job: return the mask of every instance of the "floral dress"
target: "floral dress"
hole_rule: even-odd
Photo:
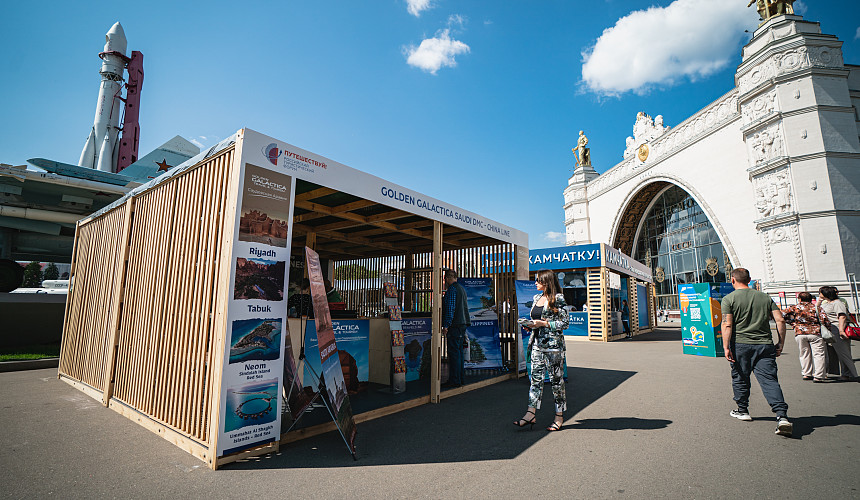
[[[545,376],[548,372],[551,380],[556,412],[559,414],[566,410],[566,397],[563,379],[565,356],[565,347],[563,331],[569,326],[569,319],[563,294],[557,294],[555,300],[556,311],[552,311],[548,307],[532,306],[532,316],[534,320],[539,313],[540,319],[548,323],[549,327],[540,327],[533,330],[529,342],[532,368],[530,381],[529,400],[529,406],[538,409],[540,408]],[[543,294],[536,294],[532,300],[535,305]]]
[[[802,302],[791,306],[783,311],[787,321],[791,324],[795,331],[795,335],[816,335],[820,336],[820,319],[816,313],[816,306],[810,302]]]

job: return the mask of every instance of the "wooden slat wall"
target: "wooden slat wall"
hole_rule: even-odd
[[[610,327],[608,310],[609,308],[608,297],[606,296],[607,280],[605,268],[591,268],[587,270],[587,276],[588,334],[590,340],[607,341]]]
[[[68,295],[59,367],[59,374],[88,385],[100,391],[104,391],[110,352],[118,311],[117,306],[120,302],[124,249],[116,243],[123,240],[123,233],[127,231],[126,218],[130,205],[124,204],[78,228],[73,256],[71,278],[74,284]]]
[[[189,437],[202,443],[208,443],[210,406],[218,389],[213,387],[213,366],[221,360],[214,360],[213,338],[215,307],[215,291],[220,281],[230,278],[216,274],[217,262],[229,243],[223,241],[224,205],[227,194],[227,175],[234,159],[232,150],[140,195],[137,200],[129,254],[124,313],[122,318],[115,378],[114,398]]]

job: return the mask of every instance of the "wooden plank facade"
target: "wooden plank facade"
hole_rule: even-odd
[[[234,236],[242,141],[240,131],[237,142],[193,165],[185,166],[135,190],[106,209],[77,223],[58,377],[189,452],[214,468],[236,459],[277,450],[278,442],[228,457],[216,457],[222,365],[226,340],[230,274],[229,252]],[[299,255],[306,244],[337,265],[358,264],[375,272],[395,272],[405,284],[400,303],[409,310],[426,312],[433,317],[433,370],[430,395],[416,404],[441,400],[439,381],[444,342],[440,330],[442,269],[453,268],[468,277],[493,276],[499,303],[510,296],[511,308],[499,311],[504,355],[512,367],[516,364],[514,281],[517,269],[513,257],[508,267],[488,270],[481,265],[485,255],[523,254],[517,246],[302,180],[296,181],[292,252]],[[353,290],[344,290],[344,300],[363,315],[371,315],[382,302],[381,290],[358,286]],[[362,421],[412,406],[408,404],[369,412],[355,420]]]

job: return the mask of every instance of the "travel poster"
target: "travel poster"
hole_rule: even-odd
[[[351,453],[355,455],[355,444],[356,426],[353,418],[349,399],[341,365],[341,358],[338,350],[326,294],[321,266],[318,253],[305,246],[307,271],[310,283],[315,319],[315,323],[321,366],[320,383],[325,386],[326,390],[320,392],[322,397],[327,400],[332,411],[335,415],[336,422]]]
[[[247,163],[245,170],[238,240],[264,244],[277,247],[286,247],[289,232],[291,185],[288,177],[283,175],[273,176],[269,170]]]
[[[252,360],[272,360],[280,358],[280,353],[282,321],[280,318],[274,319],[260,319],[237,320],[232,322],[231,341],[229,360],[230,364]]]
[[[638,320],[639,328],[648,328],[650,325],[650,320],[648,294],[648,287],[645,285],[638,284],[636,285],[638,308]]]
[[[534,296],[538,293],[537,286],[533,280],[515,280],[515,288],[517,307],[517,318],[529,318]],[[519,358],[519,371],[527,370],[530,374],[530,366],[527,366],[526,357],[531,331],[520,326],[519,330],[522,348]]]
[[[515,280],[515,288],[517,303],[518,319],[523,318],[530,319],[534,296],[539,293],[536,285],[533,280]],[[520,371],[526,370],[529,377],[531,374],[531,364],[528,360],[529,355],[528,351],[531,331],[523,327],[520,327],[520,335],[522,339],[522,346],[523,352],[518,367]],[[565,354],[564,373],[564,380],[567,380],[568,373],[567,370],[566,355]],[[587,318],[586,316],[585,325],[587,330]],[[549,380],[548,373],[545,380]],[[586,313],[577,313],[585,315]]]
[[[563,333],[568,336],[588,336],[588,312],[573,311],[568,313],[569,325],[567,329]]]
[[[432,361],[431,352],[432,323],[431,318],[410,318],[402,320],[402,324],[404,339],[404,347],[406,366],[406,382],[417,380],[423,378],[429,380]]]
[[[238,198],[234,212],[225,215],[228,224],[234,223],[233,242],[224,252],[223,259],[230,264],[230,284],[223,342],[223,357],[213,369],[220,372],[220,397],[217,421],[213,421],[213,432],[217,433],[215,455],[219,457],[275,442],[280,439],[284,377],[290,370],[284,366],[286,316],[285,285],[289,277],[288,261],[290,252],[290,225],[285,222],[292,219],[295,178],[244,161],[246,151],[240,159]]]
[[[466,291],[467,303],[471,324],[466,330],[469,346],[464,358],[464,367],[468,369],[503,368],[497,309],[494,294],[493,280],[489,278],[461,278],[457,280]]]
[[[693,284],[683,284],[678,286],[681,317],[683,354],[687,354],[712,357],[720,357],[724,356],[721,329],[721,298],[733,290],[730,284],[722,283],[695,283]]]
[[[339,359],[345,382],[345,386],[349,394],[355,394],[367,389],[369,377],[369,320],[333,320],[332,325],[339,353]],[[305,350],[306,356],[304,368],[305,391],[315,392],[319,389],[311,373],[312,368],[318,376],[321,371],[321,364],[319,354],[315,320],[308,320],[305,335]]]

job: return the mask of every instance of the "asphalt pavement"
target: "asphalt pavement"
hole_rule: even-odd
[[[678,328],[661,328],[657,332],[614,343],[568,341],[568,409],[563,430],[550,434],[543,429],[552,421],[551,391],[547,385],[535,430],[511,425],[526,409],[527,380],[508,381],[358,425],[357,462],[348,454],[339,435],[331,433],[282,446],[279,453],[225,466],[217,471],[163,439],[57,379],[55,369],[0,373],[0,498],[228,498],[295,496],[302,498],[778,498],[858,499],[860,486],[860,383],[813,383],[801,380],[796,344],[790,331],[785,354],[778,360],[780,379],[794,426],[792,439],[774,435],[775,419],[754,381],[750,409],[753,422],[742,422],[728,416],[733,404],[728,363],[723,359],[682,355]]]

